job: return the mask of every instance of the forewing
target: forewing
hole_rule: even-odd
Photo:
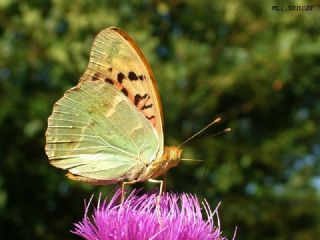
[[[73,174],[99,180],[106,180],[111,182],[120,181],[130,176],[134,171],[138,171],[155,159],[159,146],[159,140],[158,135],[155,129],[145,117],[130,101],[125,95],[120,92],[113,86],[103,81],[98,80],[96,81],[84,81],[68,91],[65,94],[54,106],[52,115],[48,118],[48,128],[46,134],[46,152],[49,158],[51,164],[59,168],[66,169]]]
[[[127,96],[132,103],[145,117],[153,125],[157,132],[159,141],[159,147],[157,155],[157,158],[161,157],[163,152],[163,127],[161,101],[159,96],[157,84],[153,74],[151,68],[143,54],[135,42],[130,38],[128,34],[117,28],[113,27],[102,30],[95,39],[90,54],[90,61],[86,70],[81,79],[81,81],[94,81],[99,80],[107,82],[111,84]]]

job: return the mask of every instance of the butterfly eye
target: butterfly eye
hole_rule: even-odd
[[[176,159],[177,155],[176,157],[176,152],[171,152],[171,159]]]

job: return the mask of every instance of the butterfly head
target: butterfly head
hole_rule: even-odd
[[[164,150],[165,151],[164,154],[166,156],[168,164],[167,167],[167,169],[174,167],[178,165],[181,159],[181,157],[182,149],[178,147],[172,146],[166,146]]]

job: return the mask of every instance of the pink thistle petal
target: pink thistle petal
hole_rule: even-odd
[[[86,208],[85,215],[81,222],[75,223],[75,228],[72,232],[88,240],[181,240],[186,239],[190,240],[194,239],[211,240],[227,240],[221,236],[220,226],[214,226],[214,217],[218,219],[217,210],[212,212],[207,202],[205,201],[202,209],[196,196],[191,194],[185,194],[165,193],[161,196],[160,209],[160,220],[157,215],[156,208],[157,193],[138,195],[138,191],[134,191],[127,197],[122,205],[117,204],[120,196],[120,191],[117,191],[108,203],[106,198],[101,204],[101,196],[99,199],[98,205],[95,209],[91,217],[88,216],[88,205]],[[206,215],[207,220],[203,220],[203,211]]]

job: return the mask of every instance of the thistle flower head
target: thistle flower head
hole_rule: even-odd
[[[91,217],[88,216],[88,207],[86,207],[86,212],[83,220],[75,224],[75,228],[74,233],[88,240],[169,240],[173,239],[178,240],[182,239],[221,240],[226,240],[221,235],[220,226],[215,226],[212,218],[218,217],[217,211],[211,211],[207,202],[202,203],[203,212],[196,195],[186,194],[164,193],[161,197],[159,209],[155,208],[158,194],[144,194],[139,196],[137,191],[132,192],[121,205],[117,204],[120,194],[119,190],[109,201],[105,200],[101,203],[100,199]],[[202,219],[205,212],[207,220]]]

